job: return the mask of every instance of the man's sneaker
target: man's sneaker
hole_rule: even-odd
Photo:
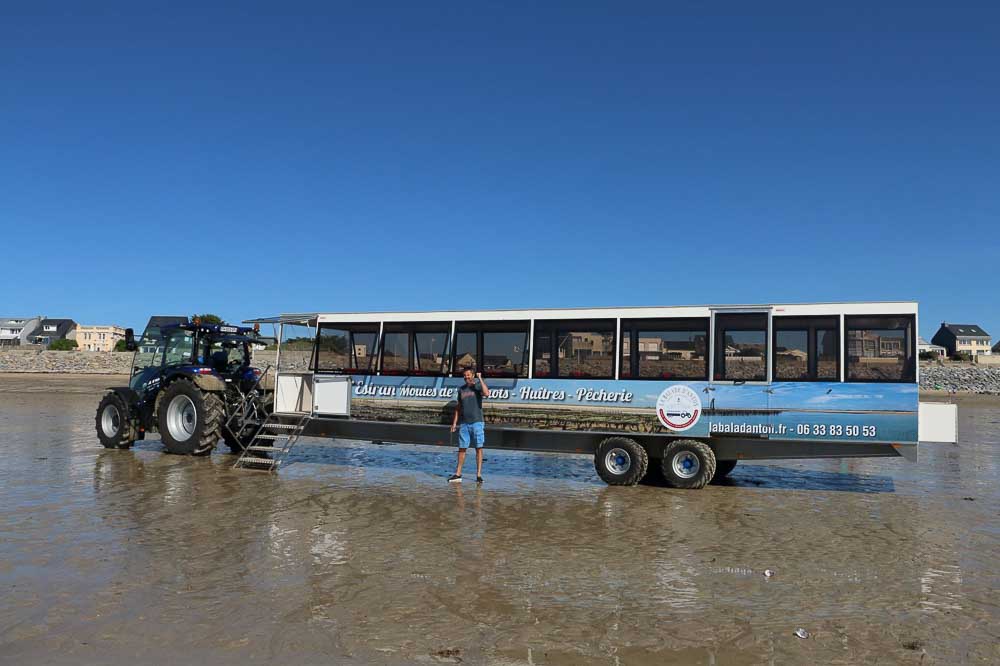
[[[476,482],[478,483],[476,484],[482,484],[483,482],[484,481],[482,476],[477,476]]]
[[[448,482],[451,483],[461,483],[463,478],[459,475],[454,475],[453,473],[453,475],[449,477]]]

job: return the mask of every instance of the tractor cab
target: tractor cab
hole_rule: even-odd
[[[140,394],[150,389],[156,389],[165,377],[177,373],[218,376],[226,381],[240,384],[255,381],[257,374],[251,367],[253,345],[265,346],[273,341],[260,336],[258,329],[220,324],[206,324],[196,320],[188,322],[187,318],[152,317],[136,347],[129,387]]]

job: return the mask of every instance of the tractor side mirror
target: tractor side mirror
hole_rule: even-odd
[[[132,328],[125,328],[125,344],[126,350],[132,352],[136,351],[137,347],[134,337],[134,332]]]

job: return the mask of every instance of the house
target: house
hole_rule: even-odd
[[[971,356],[991,354],[991,336],[979,326],[975,324],[955,324],[943,322],[933,337],[931,343],[945,348],[951,357],[959,353],[966,353]]]
[[[0,317],[0,347],[5,347],[18,346],[24,344],[28,344],[28,336],[33,332],[43,318],[40,316],[32,317]]]
[[[79,325],[76,330],[76,340],[78,344],[78,349],[86,351],[94,351],[109,352],[114,351],[116,343],[120,340],[124,340],[125,334],[125,328],[113,325],[107,326],[91,326]]]
[[[937,356],[942,358],[947,356],[947,349],[942,346],[928,343],[924,338],[918,336],[918,352],[921,354],[928,352],[933,353]]]
[[[71,319],[55,319],[43,318],[28,337],[28,341],[32,344],[36,344],[48,347],[54,340],[65,339],[74,340],[77,324]]]

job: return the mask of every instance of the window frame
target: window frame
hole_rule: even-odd
[[[459,334],[475,334],[476,338],[476,372],[480,372],[485,379],[525,379],[529,377],[530,365],[533,361],[533,342],[531,338],[531,320],[470,321],[461,321],[455,320],[452,338],[450,356],[451,368],[447,376],[460,377],[465,372],[456,367],[458,348],[457,342]],[[494,333],[525,334],[526,347],[523,353],[524,363],[524,374],[504,374],[488,373],[484,370],[485,346],[484,333]]]
[[[324,327],[329,330],[345,330],[349,332],[348,345],[348,353],[353,363],[357,362],[354,346],[354,335],[357,333],[374,334],[374,349],[379,351],[381,344],[381,337],[379,333],[379,324],[367,322],[352,323],[334,322],[322,322],[317,324],[312,356],[309,366],[313,373],[341,375],[377,375],[377,368],[380,357],[379,353],[370,357],[367,368],[353,368],[335,369],[319,367],[319,345]]]
[[[534,337],[531,341],[530,359],[531,365],[531,376],[538,379],[575,380],[616,380],[618,360],[617,319],[613,318],[601,319],[558,319],[534,320]],[[560,334],[564,332],[569,333],[575,331],[598,332],[609,332],[611,336],[611,345],[612,353],[610,357],[611,362],[610,375],[580,377],[559,375],[558,341]],[[549,361],[550,371],[547,376],[539,377],[535,369],[537,347],[535,343],[540,335],[549,337]]]
[[[783,316],[774,314],[771,319],[771,356],[770,365],[772,382],[813,382],[840,383],[843,356],[840,338],[840,317],[835,315]],[[777,360],[778,354],[777,335],[779,331],[804,331],[807,335],[807,368],[808,378],[792,379],[779,378],[777,372]],[[818,378],[818,364],[819,360],[817,332],[832,330],[838,339],[835,345],[837,370],[835,378]]]
[[[623,381],[708,381],[710,376],[711,342],[711,317],[686,317],[682,318],[656,318],[620,319],[620,339],[617,346],[619,371],[617,379]],[[639,375],[638,337],[641,331],[662,332],[684,331],[701,332],[705,334],[704,374],[700,376],[675,376],[670,378],[656,377],[643,377]],[[624,343],[627,337],[630,344],[629,371],[630,375],[626,377],[622,376],[622,369],[624,365]]]
[[[379,376],[408,377],[447,377],[449,372],[446,366],[450,366],[451,360],[451,337],[452,331],[450,322],[430,322],[383,322],[381,334],[378,344],[377,367]],[[414,364],[416,349],[416,333],[444,333],[445,349],[442,355],[442,367],[437,371],[427,371],[415,369]],[[387,373],[384,369],[384,350],[385,340],[388,334],[399,334],[404,332],[407,336],[407,371],[391,371]]]
[[[764,377],[760,379],[730,379],[723,376],[709,379],[713,383],[748,384],[770,384],[770,358],[773,354],[770,341],[771,329],[771,315],[765,311],[752,311],[750,312],[718,312],[714,314],[712,325],[712,374],[724,375],[726,366],[725,361],[725,352],[726,344],[725,335],[726,331],[760,331],[761,327],[757,325],[728,326],[723,328],[721,322],[725,322],[731,318],[762,318],[764,322],[763,328],[764,334]]]
[[[918,359],[917,345],[916,314],[845,314],[843,319],[844,333],[843,338],[840,342],[843,364],[843,371],[844,383],[873,384],[916,384]],[[863,327],[851,326],[851,319],[856,320],[887,319],[900,319],[908,321],[907,325],[903,330],[909,334],[902,337],[910,354],[903,357],[908,365],[904,367],[907,377],[899,380],[885,379],[850,379],[850,357],[848,353],[849,333],[853,330],[874,330],[869,326]],[[897,330],[883,327],[882,330]]]

